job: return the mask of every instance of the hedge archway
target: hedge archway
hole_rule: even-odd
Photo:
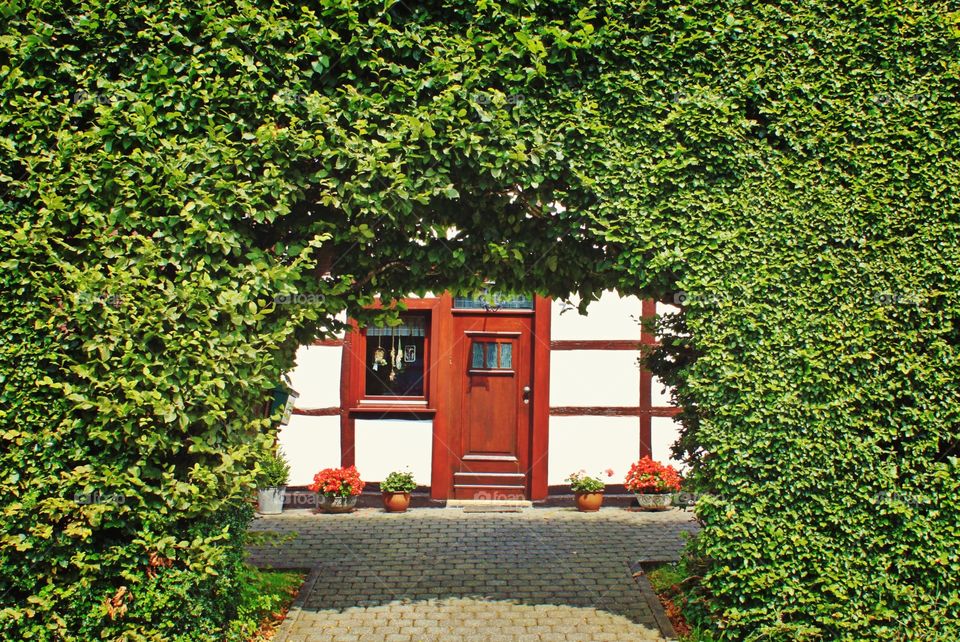
[[[595,293],[606,287],[667,300],[683,292],[686,314],[671,321],[680,333],[655,360],[685,406],[683,446],[694,465],[705,527],[695,549],[709,560],[702,608],[728,640],[950,639],[960,632],[958,474],[958,198],[960,13],[948,3],[654,2],[582,6],[571,2],[319,2],[15,4],[3,9],[0,135],[0,364],[0,470],[0,630],[13,639],[76,639],[137,634],[149,639],[213,640],[228,617],[244,518],[229,508],[251,488],[251,458],[270,425],[249,411],[291,366],[296,345],[335,326],[336,312],[360,309],[373,295],[476,286],[483,279],[557,295]],[[310,294],[312,305],[284,305],[292,293]],[[189,598],[193,607],[171,614],[167,604]],[[162,573],[147,572],[155,559],[172,560]]]

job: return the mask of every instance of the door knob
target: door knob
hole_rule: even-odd
[[[522,399],[524,404],[529,404],[530,398],[531,390],[530,386],[524,386],[522,390],[523,395]]]

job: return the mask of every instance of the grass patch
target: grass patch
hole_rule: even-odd
[[[230,624],[227,639],[233,642],[264,642],[271,639],[277,627],[283,619],[305,578],[305,573],[298,571],[276,570],[261,570],[249,565],[239,579],[239,588],[236,596],[237,602],[237,618]]]
[[[687,558],[678,562],[664,564],[646,573],[648,579],[661,602],[676,631],[680,642],[715,642],[716,638],[707,630],[695,623],[689,622],[685,614],[689,613],[689,604],[699,576],[689,570]]]
[[[658,593],[679,584],[688,577],[686,570],[686,561],[682,561],[675,563],[667,563],[649,572],[647,576],[652,586]]]

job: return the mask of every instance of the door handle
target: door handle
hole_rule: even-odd
[[[524,404],[529,404],[530,400],[531,389],[530,386],[524,386],[522,390],[523,395],[522,398]]]

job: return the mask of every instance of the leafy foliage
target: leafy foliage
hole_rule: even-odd
[[[572,473],[566,480],[570,483],[571,489],[574,493],[596,493],[605,491],[605,484],[602,479],[601,475],[592,476],[586,474],[585,469],[577,472]],[[612,476],[612,470],[607,470],[606,476]]]
[[[292,571],[273,571],[256,569],[248,566],[244,570],[239,579],[240,590],[235,597],[237,604],[237,618],[232,621],[226,637],[228,641],[249,642],[264,642],[274,637],[264,633],[262,625],[264,618],[273,618],[282,613],[293,600],[305,577],[303,573]]]
[[[290,466],[283,453],[271,449],[260,454],[259,463],[259,473],[256,486],[260,489],[283,487],[289,482]]]
[[[381,491],[394,493],[411,492],[416,489],[417,485],[411,472],[405,472],[395,471],[388,474],[384,480],[380,484]]]
[[[715,638],[709,629],[691,628],[683,614],[690,609],[690,599],[697,600],[696,587],[700,579],[699,573],[704,570],[697,560],[685,554],[678,562],[662,564],[648,571],[646,576],[664,607],[666,614],[672,623],[680,642],[715,642]]]
[[[700,618],[716,624],[724,640],[947,640],[960,635],[960,580],[957,442],[960,435],[958,272],[953,268],[958,258],[958,55],[955,17],[942,5],[818,4],[802,10],[764,4],[745,11],[685,13],[696,24],[715,16],[717,46],[689,53],[699,86],[682,89],[673,111],[679,125],[703,114],[719,137],[704,150],[706,131],[695,124],[681,132],[670,172],[651,174],[666,193],[655,209],[666,214],[633,226],[638,238],[651,240],[650,268],[660,265],[677,279],[671,302],[684,302],[683,317],[664,320],[665,349],[653,362],[684,406],[682,451],[692,463],[703,530],[694,550],[711,562],[700,588]],[[710,167],[726,169],[697,187],[693,182],[710,175]]]
[[[221,525],[204,536],[190,534],[255,488],[255,454],[271,442],[276,421],[259,411],[292,363],[297,345],[335,329],[343,309],[367,321],[372,298],[433,290],[473,291],[490,278],[506,291],[580,292],[585,302],[604,287],[685,304],[680,333],[653,362],[684,405],[684,445],[701,498],[704,612],[728,640],[898,640],[934,630],[954,639],[960,629],[958,475],[958,237],[960,14],[950,3],[700,0],[683,3],[459,2],[255,2],[135,3],[101,0],[81,5],[14,3],[3,9],[0,135],[0,511],[0,629],[9,639],[88,639],[93,631],[148,637],[156,630],[156,605],[183,597],[209,576],[228,583],[241,572],[225,562],[241,528]],[[182,620],[181,640],[200,640],[228,617],[229,604],[221,600]],[[151,560],[169,560],[152,584],[143,579]]]

